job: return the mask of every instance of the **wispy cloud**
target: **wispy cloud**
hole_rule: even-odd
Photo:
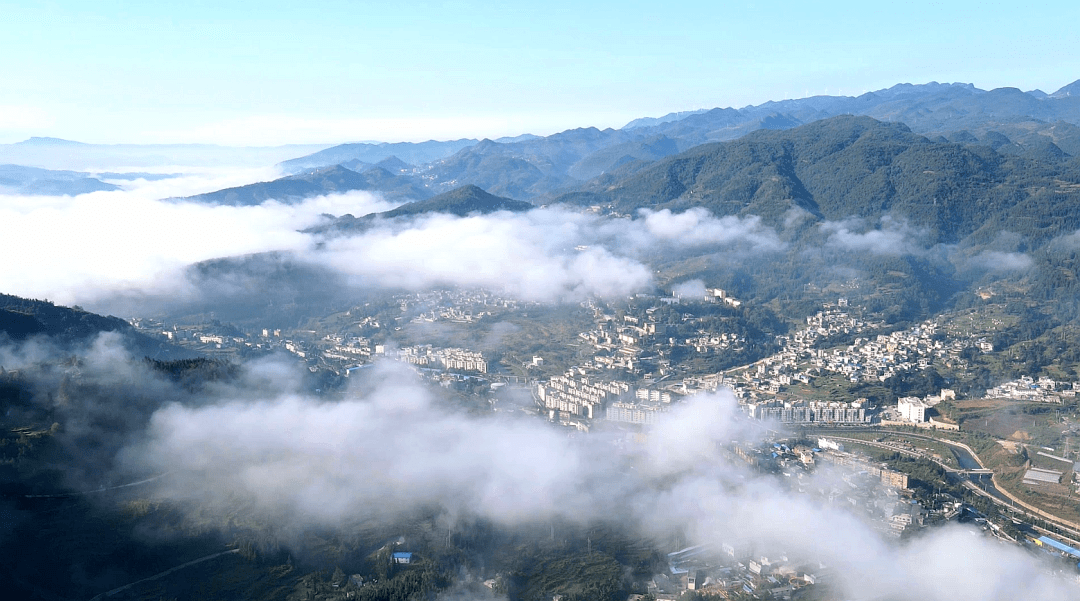
[[[193,291],[182,271],[190,264],[216,258],[279,250],[353,278],[366,287],[419,289],[439,285],[480,286],[500,290],[527,300],[574,301],[591,296],[618,296],[649,289],[653,284],[649,255],[674,249],[717,248],[729,253],[775,251],[784,248],[774,231],[755,218],[715,217],[705,210],[642,212],[639,219],[609,219],[555,207],[515,214],[501,213],[463,217],[438,214],[381,223],[355,236],[324,240],[297,231],[321,221],[323,214],[367,214],[393,208],[376,195],[354,192],[311,198],[297,205],[268,201],[256,206],[234,207],[162,200],[274,177],[273,169],[232,172],[199,172],[165,180],[125,182],[126,190],[67,197],[3,197],[0,207],[0,252],[23,259],[0,268],[0,291],[70,304],[86,304],[122,292],[176,296]]]
[[[1029,255],[1019,252],[988,251],[979,252],[968,260],[966,265],[979,269],[995,272],[1020,271],[1026,270],[1032,267],[1033,261]]]
[[[735,398],[725,393],[699,395],[673,407],[640,445],[614,445],[602,435],[568,438],[535,417],[516,420],[461,414],[397,366],[383,365],[370,381],[357,387],[343,400],[327,402],[292,391],[254,394],[239,388],[202,407],[173,404],[152,416],[145,443],[130,447],[124,456],[130,468],[170,473],[159,484],[158,493],[193,510],[202,519],[241,512],[275,529],[275,536],[292,536],[309,526],[339,528],[357,522],[391,519],[423,507],[441,511],[451,523],[481,518],[506,526],[541,523],[556,518],[586,524],[597,518],[652,537],[679,530],[696,543],[737,543],[749,545],[763,554],[782,553],[795,562],[820,562],[829,567],[838,596],[883,599],[903,589],[919,599],[946,601],[1024,598],[1071,599],[1075,591],[1069,583],[1046,574],[1044,566],[1021,551],[957,526],[930,530],[913,545],[892,543],[850,511],[794,492],[717,452],[733,440],[760,441],[753,423],[739,420]],[[804,480],[806,488],[833,486],[825,470]]]
[[[1023,551],[961,526],[932,527],[908,545],[887,539],[844,503],[833,505],[820,495],[797,493],[775,476],[761,474],[722,451],[735,439],[751,445],[763,442],[762,424],[742,419],[730,393],[700,394],[675,405],[637,443],[598,433],[571,438],[539,418],[466,413],[399,364],[379,364],[341,397],[311,397],[301,386],[303,368],[291,361],[272,358],[246,364],[236,381],[211,383],[197,394],[184,391],[130,355],[115,334],[104,334],[82,348],[77,394],[57,405],[46,395],[34,396],[64,422],[56,438],[72,459],[69,486],[97,486],[106,478],[128,479],[163,473],[143,490],[195,525],[246,530],[266,541],[300,545],[310,530],[353,532],[358,524],[393,523],[418,511],[433,512],[453,528],[466,528],[478,518],[508,528],[558,521],[587,525],[596,519],[648,538],[665,538],[677,530],[691,543],[733,543],[796,563],[826,566],[831,591],[843,598],[892,598],[900,590],[914,598],[936,601],[1036,598],[1054,600],[1075,599],[1075,584],[1051,574],[1045,563]],[[15,360],[27,381],[55,387],[64,374],[38,365],[43,358],[61,356],[44,344],[0,345],[0,360]],[[800,479],[804,490],[829,489],[844,482],[824,467]]]
[[[776,251],[784,247],[775,230],[762,224],[761,219],[756,216],[741,217],[731,216],[715,217],[707,209],[696,207],[681,213],[674,213],[668,209],[654,212],[643,208],[640,213],[644,220],[646,231],[658,240],[679,246],[690,246],[736,244],[758,251]]]
[[[865,220],[854,218],[841,221],[825,222],[818,225],[827,236],[827,245],[839,249],[855,252],[895,256],[921,253],[925,248],[926,232],[912,226],[905,220],[898,220],[885,215],[876,227],[870,225]]]
[[[324,213],[383,211],[393,206],[365,192],[310,199],[296,206],[272,202],[253,207],[230,207],[160,200],[166,197],[187,195],[273,177],[272,170],[256,170],[239,173],[194,175],[152,182],[134,181],[130,190],[92,193],[72,197],[0,196],[0,253],[13,259],[0,266],[0,289],[6,293],[70,303],[87,302],[99,296],[126,289],[174,291],[184,286],[178,273],[188,264],[218,257],[279,249],[300,250],[311,242],[295,229],[316,223]]]
[[[324,250],[310,255],[311,260],[330,265],[342,272],[365,278],[379,285],[415,289],[439,285],[483,286],[506,291],[518,297],[534,300],[580,299],[592,295],[606,296],[627,293],[649,286],[652,280],[650,271],[640,262],[602,246],[579,247],[595,241],[587,232],[581,216],[567,213],[536,210],[525,214],[502,213],[461,218],[447,215],[432,215],[411,221],[407,224],[378,227],[359,236],[328,241]]]

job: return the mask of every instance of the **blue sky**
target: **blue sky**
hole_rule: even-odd
[[[1015,3],[975,2],[856,3],[578,2],[296,2],[1,2],[0,9],[0,143],[41,134],[101,143],[201,142],[231,144],[329,143],[363,139],[398,140],[550,133],[577,126],[619,127],[635,117],[820,94],[856,94],[901,82],[964,81],[985,89],[1004,86],[1051,91],[1080,78],[1080,2],[1060,2],[1022,9]]]

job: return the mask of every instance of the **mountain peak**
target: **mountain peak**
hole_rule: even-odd
[[[380,219],[389,219],[435,213],[449,214],[464,217],[471,214],[486,214],[500,211],[523,212],[535,207],[530,203],[493,195],[479,187],[471,184],[467,184],[460,187],[425,200],[405,204],[395,209],[385,212],[368,214],[359,218],[345,215],[328,224],[303,230],[307,233],[336,235],[361,233],[371,227]]]
[[[396,155],[392,155],[376,163],[375,166],[386,170],[392,173],[399,173],[403,171],[412,170],[414,166],[401,160]]]
[[[75,141],[51,137],[31,137],[26,140],[16,143],[20,145],[37,146],[75,146],[73,145],[83,146],[87,145],[86,143]]]
[[[424,213],[447,213],[462,216],[477,212],[482,213],[488,213],[504,210],[516,212],[526,211],[533,208],[532,204],[525,202],[494,195],[473,184],[467,184],[460,187],[433,197],[427,200],[410,203],[379,215],[387,218]]]
[[[1077,80],[1061,88],[1049,96],[1051,98],[1059,98],[1080,96],[1080,80]]]

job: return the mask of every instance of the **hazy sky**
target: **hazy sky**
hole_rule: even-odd
[[[0,2],[0,143],[41,135],[103,143],[205,142],[235,144],[401,140],[550,133],[577,126],[619,127],[635,117],[820,94],[856,94],[901,82],[964,81],[985,89],[1004,86],[1051,91],[1080,78],[1080,2],[1045,2],[1029,8],[1015,2],[781,2],[767,3],[683,2],[394,2],[117,2]]]

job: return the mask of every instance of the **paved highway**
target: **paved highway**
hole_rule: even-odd
[[[965,444],[936,437],[904,432],[893,432],[884,429],[858,428],[849,428],[842,430],[816,430],[816,432],[840,441],[867,445],[896,451],[908,456],[925,458],[941,466],[949,473],[959,476],[962,485],[975,493],[985,497],[1000,506],[1021,514],[1027,518],[1049,522],[1073,537],[1068,543],[1080,546],[1080,525],[1047,512],[1022,501],[998,486],[995,478],[991,475],[991,483],[979,485],[962,476],[974,469],[986,469],[972,449]],[[912,438],[934,441],[947,445],[954,452],[961,467],[966,465],[977,466],[960,470],[947,465],[933,457],[919,451],[884,442],[870,441],[842,436],[834,433],[849,433],[853,431],[861,431],[901,435]]]

